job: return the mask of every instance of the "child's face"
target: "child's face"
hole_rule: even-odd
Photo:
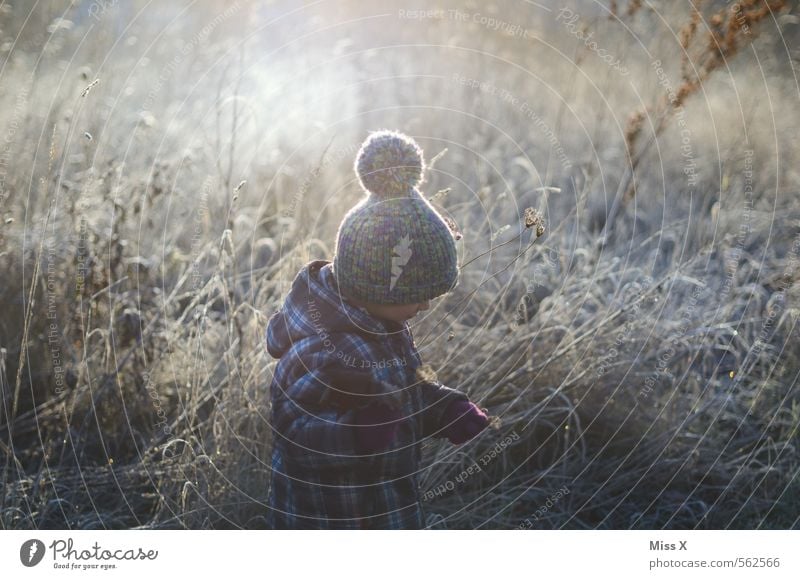
[[[398,305],[374,304],[354,301],[356,300],[350,300],[357,305],[365,307],[372,315],[379,318],[386,319],[400,323],[412,318],[420,311],[428,310],[431,302],[427,301],[418,303]]]

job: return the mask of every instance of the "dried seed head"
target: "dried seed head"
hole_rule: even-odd
[[[627,16],[630,17],[634,15],[642,6],[642,0],[631,0],[627,10]]]
[[[93,81],[82,91],[81,96],[82,98],[86,97],[93,87],[97,85],[100,81],[99,77]]]
[[[639,110],[629,114],[625,130],[625,140],[628,152],[628,153],[632,158],[633,156],[634,145],[641,131],[643,124],[647,117],[645,111]]]
[[[428,199],[430,201],[434,201],[438,199],[440,197],[442,197],[448,194],[452,189],[453,188],[449,187],[437,191],[437,192]]]
[[[430,365],[424,364],[426,365],[419,366],[416,370],[416,378],[421,381],[432,382],[437,382],[437,375],[433,369]]]
[[[525,227],[528,228],[535,227],[537,237],[541,236],[544,232],[544,220],[541,212],[531,207],[527,207],[524,212]]]
[[[525,225],[527,229],[535,225],[535,217],[536,211],[531,207],[525,209],[524,213]]]
[[[453,219],[445,215],[442,216],[452,233],[453,232],[454,239],[459,240],[463,237],[459,230],[457,225]]]

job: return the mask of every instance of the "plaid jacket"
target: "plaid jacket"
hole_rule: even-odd
[[[468,397],[436,382],[416,380],[414,371],[422,363],[407,324],[381,320],[341,300],[329,261],[317,260],[306,264],[297,275],[282,308],[270,317],[266,334],[267,351],[278,360],[270,389],[273,444],[268,517],[272,528],[416,529],[425,526],[418,483],[421,458],[420,443],[427,436],[441,436],[440,419],[449,402]],[[369,455],[359,455],[355,449],[355,410],[377,400],[396,406],[403,416],[396,439],[388,449]]]

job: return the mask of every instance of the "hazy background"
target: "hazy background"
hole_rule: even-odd
[[[264,352],[263,331],[301,265],[313,258],[332,259],[338,222],[361,195],[351,168],[356,150],[371,129],[392,128],[411,134],[433,160],[423,191],[460,228],[461,284],[411,325],[423,356],[445,384],[464,391],[502,420],[500,427],[461,447],[426,440],[423,480],[428,524],[441,528],[797,528],[800,509],[798,290],[800,235],[797,62],[800,19],[796,2],[679,2],[451,2],[164,2],[98,0],[0,3],[0,447],[2,528],[263,527],[269,475],[269,385],[275,361]],[[538,239],[521,217],[528,206],[542,211],[547,229]]]

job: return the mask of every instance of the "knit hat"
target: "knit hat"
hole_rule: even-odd
[[[457,284],[458,274],[456,246],[452,231],[443,218],[421,194],[417,188],[421,184],[425,167],[422,150],[411,137],[395,131],[372,132],[362,145],[356,156],[355,168],[360,184],[368,194],[344,216],[338,231],[333,267],[340,293],[365,302],[381,304],[406,304],[423,302],[448,292]]]

